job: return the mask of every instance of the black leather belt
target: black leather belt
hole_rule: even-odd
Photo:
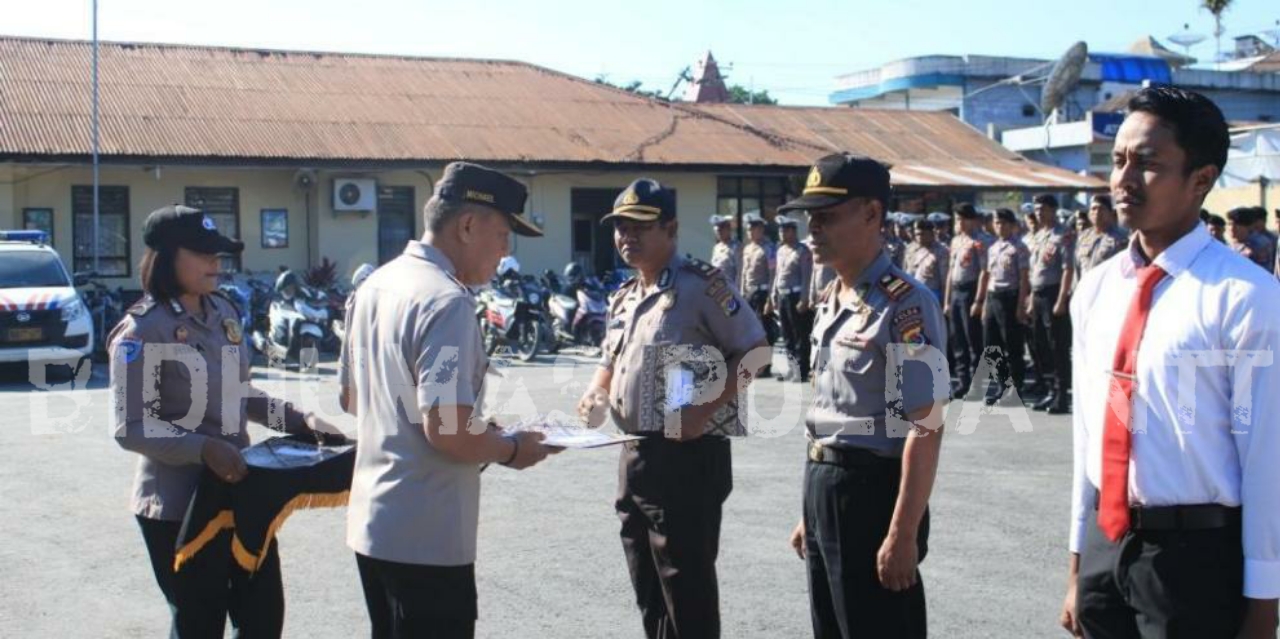
[[[1130,507],[1130,528],[1134,530],[1159,531],[1186,530],[1204,530],[1219,529],[1239,525],[1241,521],[1241,508],[1224,506],[1219,504],[1200,504],[1196,505],[1186,505],[1143,507]],[[1095,498],[1095,511],[1097,502]]]
[[[899,469],[901,464],[899,459],[880,456],[868,450],[859,448],[838,448],[819,444],[811,441],[808,445],[808,458],[810,462],[834,465],[846,468],[873,469]]]

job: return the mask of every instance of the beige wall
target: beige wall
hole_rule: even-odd
[[[1262,198],[1262,189],[1258,184],[1228,189],[1216,188],[1210,192],[1205,202],[1205,208],[1211,212],[1224,216],[1229,211],[1234,208],[1244,206],[1259,206],[1264,205]],[[1269,216],[1269,227],[1274,229],[1276,224],[1275,210],[1280,209],[1280,184],[1272,184],[1267,188],[1265,205]]]
[[[326,257],[338,262],[340,277],[348,277],[361,262],[377,262],[377,219],[374,213],[335,213],[332,209],[331,185],[334,177],[374,178],[382,185],[414,187],[415,237],[422,233],[421,211],[440,175],[440,169],[383,171],[319,171],[308,202],[306,193],[294,187],[295,168],[160,167],[159,171],[149,167],[104,167],[101,171],[101,185],[129,186],[132,265],[129,279],[108,280],[108,285],[138,288],[136,264],[143,252],[142,225],[149,211],[183,200],[185,186],[230,187],[239,188],[240,236],[247,245],[242,259],[243,269],[253,272],[274,272],[281,265],[300,270]],[[714,241],[708,218],[716,211],[716,175],[707,173],[555,172],[515,172],[531,191],[526,213],[540,218],[548,234],[542,239],[517,238],[512,248],[527,273],[561,269],[571,258],[571,193],[573,188],[622,188],[641,175],[658,179],[677,191],[681,252],[707,259]],[[19,228],[24,207],[46,207],[54,209],[54,244],[70,267],[73,253],[71,186],[92,184],[91,170],[88,166],[20,165],[0,163],[0,228]],[[260,209],[285,207],[289,212],[289,247],[280,249],[261,248]]]

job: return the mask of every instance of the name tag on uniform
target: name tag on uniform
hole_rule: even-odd
[[[680,409],[693,403],[694,380],[692,371],[677,366],[666,370],[666,412],[671,413],[679,411]]]

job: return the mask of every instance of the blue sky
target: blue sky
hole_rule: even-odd
[[[104,40],[169,42],[253,47],[436,56],[518,59],[590,78],[603,74],[618,84],[640,79],[646,87],[668,89],[680,71],[710,48],[734,83],[766,90],[790,104],[826,104],[836,75],[916,55],[973,53],[1053,58],[1077,40],[1086,40],[1093,51],[1120,51],[1146,33],[1163,40],[1189,23],[1193,32],[1211,34],[1212,18],[1195,0],[1082,0],[1063,2],[971,0],[967,2],[903,0],[883,2],[813,0],[806,2],[661,0],[622,2],[571,0],[559,2],[484,1],[342,0],[100,0],[100,35]],[[4,0],[1,34],[87,39],[90,35],[90,0]],[[1232,36],[1280,28],[1280,5],[1273,0],[1238,0],[1225,16],[1224,49]],[[1203,60],[1211,60],[1215,46],[1211,38],[1191,51]]]

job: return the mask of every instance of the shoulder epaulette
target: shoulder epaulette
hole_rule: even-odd
[[[897,275],[892,273],[888,273],[879,280],[879,287],[884,290],[888,296],[893,301],[899,301],[907,296],[911,291],[911,286],[909,282]]]
[[[719,275],[721,270],[706,262],[696,258],[689,258],[685,260],[684,264],[687,269],[697,274],[704,279],[711,279]]]
[[[128,309],[127,314],[137,317],[143,317],[156,307],[157,303],[150,295],[144,295],[141,299]]]
[[[217,288],[212,294],[220,298],[230,304],[234,312],[238,315],[241,311],[238,303],[223,291]]]

